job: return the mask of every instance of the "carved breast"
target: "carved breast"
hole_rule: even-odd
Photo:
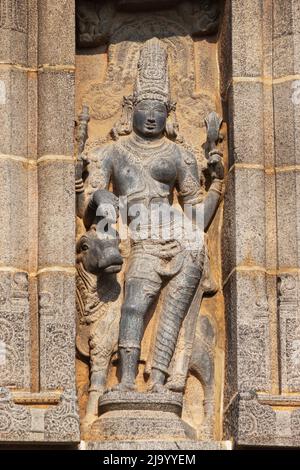
[[[172,183],[176,178],[176,168],[174,163],[169,159],[157,159],[151,164],[150,169],[150,173],[153,179],[160,182],[165,183]]]

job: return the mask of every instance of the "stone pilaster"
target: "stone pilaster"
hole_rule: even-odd
[[[230,130],[230,165],[226,192],[223,243],[224,263],[223,267],[227,330],[227,344],[224,429],[227,438],[233,437],[238,445],[299,445],[299,439],[293,430],[298,416],[299,404],[298,396],[289,397],[288,392],[299,392],[298,350],[299,306],[298,282],[299,270],[299,207],[297,211],[297,111],[293,106],[292,94],[295,89],[297,58],[291,57],[291,45],[294,55],[298,49],[297,17],[299,9],[295,2],[259,1],[227,2],[227,28],[224,24],[222,36],[221,63],[228,65],[221,84]]]
[[[75,388],[75,279],[74,256],[75,237],[74,218],[74,171],[73,148],[74,122],[74,98],[75,18],[74,1],[1,0],[0,5],[0,95],[1,117],[0,158],[1,174],[0,213],[2,222],[0,233],[0,398],[0,441],[73,443],[79,441],[79,424]]]
[[[79,419],[77,413],[75,382],[75,214],[73,141],[74,137],[74,126],[75,16],[73,1],[41,0],[39,4],[39,43],[38,138],[38,159],[39,217],[38,268],[39,306],[40,320],[40,386],[42,392],[60,389],[64,390],[60,405],[56,408],[48,410],[45,415],[45,439],[52,441],[74,442],[79,440]]]
[[[0,307],[0,386],[13,389],[18,388],[29,390],[31,386],[30,351],[29,271],[29,206],[28,202],[29,180],[29,174],[32,161],[27,149],[28,137],[28,55],[27,51],[28,37],[28,19],[27,2],[23,0],[0,0],[0,39],[1,43],[0,60],[0,124],[1,128],[0,145],[0,215],[1,219],[0,238],[0,290],[1,294]]]

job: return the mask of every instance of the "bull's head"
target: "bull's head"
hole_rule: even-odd
[[[81,262],[85,270],[90,273],[97,275],[104,273],[117,273],[121,271],[123,261],[119,251],[119,240],[117,232],[111,229],[116,220],[118,209],[118,198],[111,192],[104,190],[96,190],[93,194],[84,214],[84,221],[87,231],[80,239],[77,244],[76,250],[77,254],[77,263]]]
[[[116,273],[121,272],[123,261],[118,248],[119,240],[117,239],[102,239],[98,237],[95,227],[93,225],[90,230],[84,235],[80,239],[77,244],[76,250],[77,254],[77,262],[82,263],[85,270],[95,275],[98,275],[104,273]]]

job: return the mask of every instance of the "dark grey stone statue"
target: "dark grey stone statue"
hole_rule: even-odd
[[[131,250],[125,275],[124,298],[122,306],[118,346],[120,362],[120,382],[115,388],[120,391],[130,391],[134,390],[146,315],[160,294],[162,287],[166,288],[151,360],[150,380],[152,392],[160,392],[172,387],[172,381],[167,382],[169,368],[177,344],[179,333],[204,273],[207,262],[207,252],[204,239],[204,232],[212,221],[221,197],[224,173],[221,155],[216,148],[220,123],[212,125],[213,116],[206,122],[213,137],[212,126],[218,130],[209,144],[208,161],[212,183],[206,196],[201,185],[195,155],[184,145],[176,142],[176,123],[172,121],[175,109],[170,97],[167,53],[159,40],[155,38],[146,42],[141,50],[134,96],[125,99],[122,119],[112,132],[116,142],[94,150],[100,171],[99,188],[107,190],[112,181],[115,195],[126,198],[128,226],[136,225],[136,230],[131,239]],[[175,190],[182,206],[188,205],[196,241],[191,240],[189,231],[184,228],[187,218],[171,205]],[[77,212],[87,223],[89,208],[86,204],[84,192],[77,191]],[[161,208],[168,217],[168,236],[162,235],[166,226],[165,220],[155,217]],[[84,164],[81,160],[77,166],[78,186]],[[193,319],[194,327],[189,329],[192,342],[197,324]],[[185,377],[180,386],[176,385],[176,392],[184,389]],[[147,217],[138,217],[145,208]]]

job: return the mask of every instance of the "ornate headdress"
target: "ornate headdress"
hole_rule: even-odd
[[[147,99],[160,101],[169,106],[170,102],[170,92],[168,66],[168,55],[160,40],[156,38],[149,39],[151,40],[146,41],[141,50],[138,65],[138,71],[134,94],[134,98],[136,103]]]
[[[168,54],[162,42],[158,38],[153,38],[145,42],[141,49],[138,65],[138,72],[133,95],[124,97],[123,104],[122,115],[120,120],[114,127],[111,132],[112,138],[117,141],[119,135],[127,135],[131,133],[132,129],[132,117],[134,106],[142,100],[156,100],[165,104],[168,111],[168,119],[166,125],[166,133],[170,139],[176,139],[178,137],[178,126],[175,113],[176,107],[176,103],[171,101],[168,65]]]

